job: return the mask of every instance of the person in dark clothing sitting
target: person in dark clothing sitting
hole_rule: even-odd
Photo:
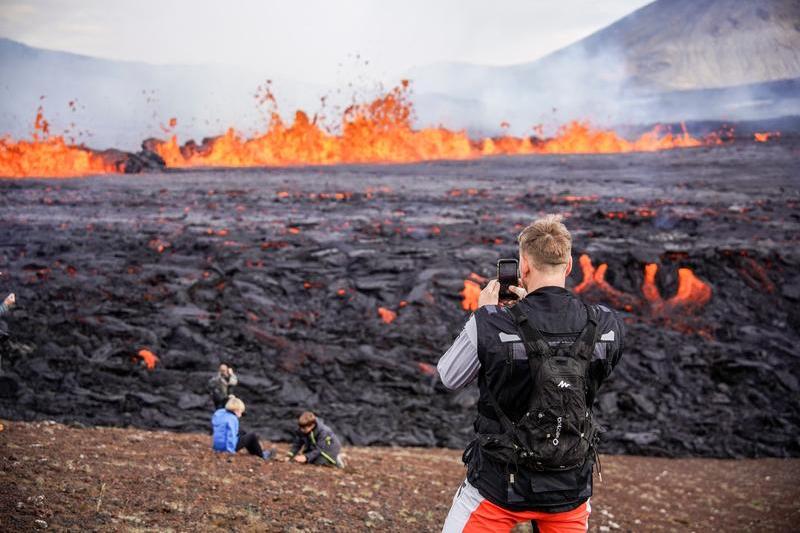
[[[294,462],[321,465],[344,468],[344,463],[340,454],[341,450],[341,443],[333,431],[311,412],[307,411],[302,413],[298,419],[298,429],[289,456]]]
[[[235,453],[245,447],[250,454],[269,460],[273,455],[273,451],[263,451],[257,435],[251,431],[247,433],[240,431],[239,420],[245,411],[244,402],[232,395],[228,400],[224,408],[219,409],[213,414],[211,422],[213,431],[212,446],[213,450],[220,452]]]
[[[238,383],[238,377],[233,373],[233,368],[228,365],[223,363],[219,368],[218,373],[211,378],[208,383],[208,387],[215,409],[224,408],[228,400],[229,396],[233,396],[233,389]]]

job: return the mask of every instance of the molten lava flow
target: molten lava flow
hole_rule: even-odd
[[[712,291],[710,286],[695,276],[691,269],[687,268],[680,268],[678,271],[678,288],[675,296],[674,296],[667,301],[667,305],[673,308],[678,306],[688,309],[698,309],[702,307],[710,300]]]
[[[656,277],[658,270],[658,265],[654,263],[645,265],[644,272],[644,279],[641,289],[641,298],[625,293],[614,288],[605,280],[605,274],[607,270],[607,264],[602,264],[595,269],[588,255],[584,254],[578,259],[583,275],[581,283],[574,287],[573,291],[578,294],[596,291],[609,300],[613,305],[621,307],[628,311],[645,308],[649,311],[651,315],[659,316],[682,310],[688,312],[695,312],[704,306],[711,298],[711,290],[710,286],[695,276],[691,269],[681,267],[678,271],[678,288],[674,296],[665,301],[662,297],[656,282]]]
[[[247,138],[232,128],[219,136],[207,139],[200,144],[190,141],[180,146],[175,134],[165,141],[148,139],[144,144],[145,149],[156,152],[166,163],[167,167],[249,167],[253,166],[326,165],[344,163],[397,163],[447,159],[461,160],[497,155],[592,153],[610,153],[663,150],[719,143],[721,136],[710,136],[700,140],[689,135],[684,126],[681,133],[675,134],[657,127],[634,140],[627,140],[612,130],[597,129],[585,121],[574,121],[562,126],[553,138],[543,138],[541,128],[535,129],[537,137],[503,136],[473,140],[463,131],[453,131],[444,127],[412,128],[413,110],[408,81],[404,82],[370,102],[352,105],[343,112],[335,134],[326,129],[304,111],[297,110],[290,125],[281,118],[274,96],[269,92],[259,102],[268,105],[269,123],[263,133]],[[0,141],[0,176],[73,176],[95,173],[120,172],[116,165],[88,149],[67,145],[61,137],[49,137],[49,125],[42,117],[40,108],[34,128],[36,132],[32,141],[15,141],[7,138]],[[161,129],[168,135],[177,124],[177,118],[172,118]],[[285,199],[289,194],[283,190],[278,196]]]
[[[379,307],[378,312],[381,318],[384,323],[389,324],[393,322],[397,318],[397,313],[389,309],[383,307]]]
[[[232,167],[373,162],[402,162],[438,159],[462,159],[471,157],[475,154],[469,138],[464,132],[455,132],[442,128],[428,128],[417,130],[411,128],[412,105],[408,98],[408,82],[404,83],[369,103],[351,106],[343,113],[339,136],[326,132],[303,111],[297,111],[292,125],[286,126],[276,109],[272,111],[270,125],[265,133],[250,139],[243,138],[232,129],[200,146],[192,145],[179,146],[176,137],[162,143],[155,143],[153,149],[172,167],[211,166],[228,166]]]
[[[430,364],[423,362],[417,362],[417,365],[420,372],[428,376],[434,376],[437,372],[437,368]]]
[[[662,300],[660,292],[656,284],[656,276],[658,269],[658,265],[654,263],[650,263],[645,266],[645,276],[642,288],[642,293],[646,301],[652,304],[659,304]]]
[[[608,265],[604,263],[600,265],[595,269],[589,256],[584,254],[579,257],[579,264],[581,268],[583,276],[581,283],[574,287],[573,291],[578,294],[594,290],[598,291],[611,301],[613,305],[622,307],[627,310],[631,310],[634,302],[631,296],[612,287],[605,279],[605,275],[607,271]]]
[[[690,312],[695,311],[703,307],[711,299],[711,290],[710,286],[695,276],[690,268],[679,268],[678,273],[678,288],[674,296],[664,301],[656,284],[657,264],[652,263],[645,266],[645,277],[642,287],[642,292],[652,311],[657,314],[665,312],[672,312],[680,308]]]
[[[558,153],[602,153],[661,150],[673,148],[698,146],[704,143],[690,136],[685,130],[680,134],[662,133],[658,127],[633,141],[626,140],[613,131],[595,129],[586,122],[572,122],[560,128],[555,137],[542,140],[529,137],[518,138],[509,136],[472,140],[462,131],[452,131],[442,127],[416,130],[412,128],[413,107],[409,97],[409,82],[404,83],[369,103],[351,106],[342,115],[339,134],[333,134],[323,129],[303,111],[297,111],[292,125],[285,124],[276,108],[272,108],[270,123],[265,133],[249,139],[243,137],[231,128],[224,135],[204,141],[201,146],[191,142],[181,146],[174,135],[169,141],[155,141],[151,147],[166,161],[167,167],[220,166],[230,167],[381,162],[408,162],[443,159],[469,159],[483,156]],[[263,100],[274,105],[275,99],[270,95]]]
[[[772,139],[780,137],[780,132],[754,132],[754,138],[756,142],[766,142]]]
[[[554,138],[545,140],[536,146],[520,145],[522,151],[517,153],[612,153],[642,151],[651,151],[700,146],[702,142],[688,134],[684,126],[682,133],[677,135],[668,132],[663,134],[660,127],[656,127],[633,141],[629,141],[621,137],[612,130],[595,129],[586,121],[572,121],[559,129],[557,134]]]
[[[143,360],[147,369],[152,371],[155,367],[159,359],[154,353],[146,349],[142,349],[138,352],[137,356]]]
[[[481,290],[480,285],[470,279],[464,280],[464,288],[460,293],[463,298],[461,304],[463,309],[469,311],[474,311],[478,309],[478,300]]]
[[[119,171],[115,165],[106,161],[100,156],[85,148],[68,145],[61,136],[49,136],[49,123],[43,117],[41,106],[37,111],[34,127],[34,132],[30,141],[15,141],[9,138],[0,138],[0,176],[9,177],[71,177],[91,174],[114,173]]]

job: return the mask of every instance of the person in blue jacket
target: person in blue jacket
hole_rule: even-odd
[[[243,400],[231,395],[224,407],[214,412],[211,421],[213,431],[212,446],[213,450],[220,452],[235,453],[245,447],[250,454],[267,459],[271,459],[273,451],[263,451],[257,435],[253,432],[241,432],[239,426],[239,420],[246,410]]]

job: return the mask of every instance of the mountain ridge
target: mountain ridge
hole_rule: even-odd
[[[800,100],[793,94],[776,94],[775,89],[780,82],[800,79],[800,2],[777,0],[754,3],[741,0],[710,0],[701,4],[690,0],[659,0],[641,8],[588,36],[535,61],[507,66],[491,66],[451,64],[418,67],[408,73],[424,103],[419,115],[430,121],[461,121],[460,126],[474,127],[460,119],[469,110],[461,109],[447,116],[436,108],[448,108],[444,100],[469,97],[480,100],[480,105],[471,107],[471,116],[481,116],[484,127],[491,129],[503,120],[534,123],[583,118],[605,123],[686,119],[715,119],[744,120],[796,114],[800,113]],[[685,116],[678,117],[658,108],[658,100],[676,101],[682,98]],[[724,94],[724,105],[714,99],[703,99],[704,90]],[[448,97],[434,98],[433,93]]]

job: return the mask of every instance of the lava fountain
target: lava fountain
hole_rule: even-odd
[[[180,144],[175,134],[166,140],[148,139],[143,144],[143,154],[170,168],[205,167],[244,167],[342,164],[347,163],[402,163],[432,160],[465,160],[497,155],[605,153],[655,151],[719,144],[719,137],[711,135],[699,140],[689,134],[684,126],[678,135],[658,126],[633,140],[625,139],[613,130],[596,128],[587,121],[574,121],[561,126],[553,137],[544,138],[539,127],[537,136],[523,137],[506,136],[478,139],[470,138],[465,131],[454,131],[442,126],[417,129],[413,127],[414,110],[408,80],[370,101],[352,105],[343,112],[335,132],[326,129],[304,111],[298,110],[290,124],[283,120],[274,97],[268,90],[262,101],[269,105],[269,122],[264,132],[248,138],[230,127],[223,135],[205,139],[200,144],[190,141]],[[50,136],[40,108],[38,112],[32,141],[18,141],[8,138],[0,139],[0,176],[21,177],[60,177],[142,170],[135,166],[127,170],[119,155],[134,159],[138,156],[119,152],[105,155],[84,147],[68,145],[61,136]],[[171,118],[168,127],[161,126],[168,133],[178,120]]]

